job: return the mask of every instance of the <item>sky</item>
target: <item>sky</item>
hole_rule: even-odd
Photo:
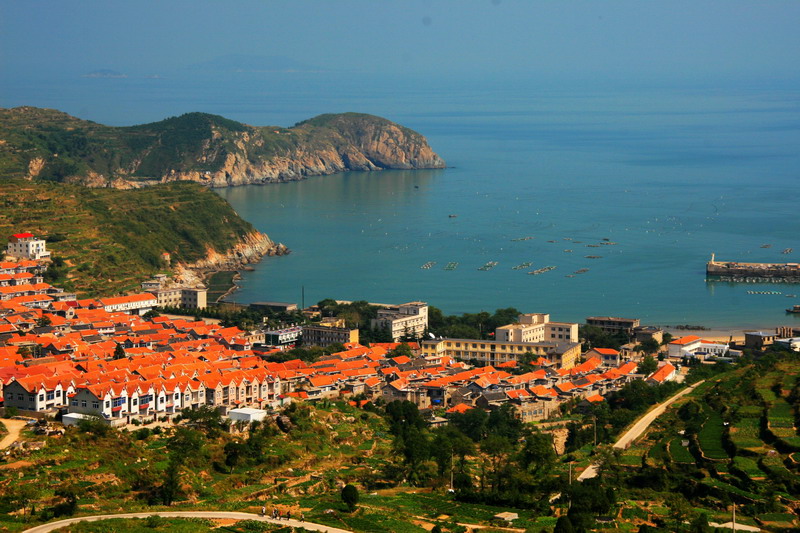
[[[608,1],[417,0],[399,1],[373,0],[295,0],[211,2],[198,0],[114,2],[102,1],[56,2],[3,0],[0,4],[0,75],[9,79],[79,76],[104,68],[132,76],[175,76],[195,65],[230,55],[279,57],[274,64],[324,72],[342,72],[360,76],[449,77],[515,77],[624,79],[698,79],[718,77],[796,79],[800,73],[800,31],[800,1],[689,0],[652,1],[630,0]]]

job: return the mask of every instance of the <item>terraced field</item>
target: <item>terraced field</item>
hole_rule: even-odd
[[[707,418],[698,435],[698,441],[703,456],[708,459],[715,460],[725,460],[729,459],[729,455],[724,449],[722,440],[725,429],[724,423],[721,415],[716,411],[707,408]]]
[[[796,360],[776,362],[772,368],[741,368],[723,375],[719,380],[691,394],[659,423],[644,446],[651,445],[650,457],[667,454],[669,461],[647,461],[653,468],[663,468],[675,475],[690,479],[699,487],[693,490],[706,495],[705,503],[720,501],[717,510],[728,509],[731,501],[738,503],[743,516],[750,516],[753,524],[771,531],[775,528],[800,526],[800,520],[793,511],[794,505],[800,498],[800,435],[796,427],[798,412],[800,364]],[[620,463],[633,464],[633,457]],[[716,516],[712,508],[709,516]]]

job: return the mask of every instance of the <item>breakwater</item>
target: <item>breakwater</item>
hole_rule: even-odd
[[[752,263],[729,261],[731,262],[716,261],[713,253],[711,259],[706,266],[706,274],[709,276],[717,276],[731,279],[733,281],[737,281],[737,279],[754,278],[766,278],[780,280],[800,280],[800,263]]]

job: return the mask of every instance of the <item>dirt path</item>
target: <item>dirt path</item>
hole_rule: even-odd
[[[126,513],[79,517],[48,523],[25,530],[21,533],[47,533],[74,523],[84,521],[96,521],[119,518],[146,518],[154,515],[163,517],[182,518],[195,518],[242,520],[252,520],[288,526],[326,533],[353,533],[349,531],[337,528],[309,522],[302,522],[298,520],[277,520],[255,514],[239,512],[195,511],[177,512]]]
[[[22,420],[4,419],[0,419],[0,421],[7,429],[8,433],[0,442],[0,449],[4,449],[10,446],[19,438],[22,429],[26,426],[26,422]]]
[[[613,445],[614,448],[625,449],[629,447],[632,442],[642,435],[655,419],[665,412],[670,405],[685,395],[691,392],[697,387],[704,382],[704,379],[682,390],[657,406],[649,411],[633,424]],[[579,481],[592,478],[597,476],[597,464],[591,464],[582,472],[578,478]]]

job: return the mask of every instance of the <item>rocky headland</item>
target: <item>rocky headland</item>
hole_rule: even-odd
[[[290,128],[252,126],[205,113],[190,113],[153,123],[128,127],[111,127],[80,119],[55,110],[21,107],[0,110],[0,168],[5,169],[2,176],[74,183],[92,187],[138,188],[174,181],[192,181],[211,187],[221,187],[289,181],[350,170],[375,171],[386,169],[444,168],[445,163],[431,148],[421,134],[383,118],[371,115],[352,113],[323,115],[301,122]]]

